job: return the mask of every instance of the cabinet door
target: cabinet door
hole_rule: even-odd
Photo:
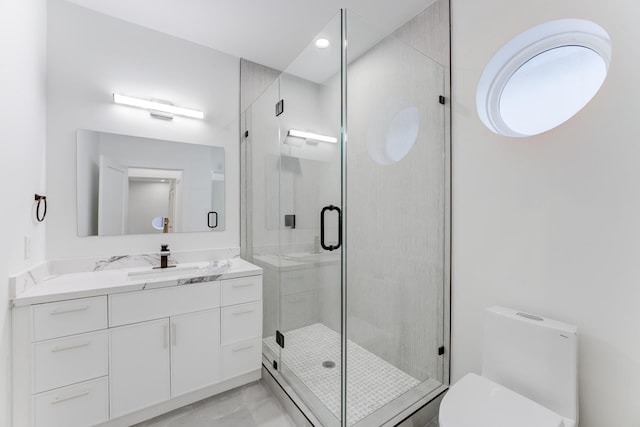
[[[214,309],[177,316],[171,318],[171,388],[173,397],[217,383],[220,377],[219,371],[220,361],[220,309]]]
[[[119,416],[168,400],[170,396],[170,365],[169,320],[164,318],[159,320],[146,322],[110,329],[110,414],[111,418]]]

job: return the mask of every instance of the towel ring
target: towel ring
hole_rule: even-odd
[[[35,200],[37,201],[36,212],[36,218],[38,222],[43,222],[46,216],[47,212],[47,203],[46,196],[42,196],[37,194],[35,194]],[[44,209],[41,216],[40,213],[41,202],[43,202],[44,208]]]

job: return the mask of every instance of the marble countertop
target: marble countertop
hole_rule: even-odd
[[[38,278],[33,285],[26,287],[12,298],[13,307],[78,298],[104,295],[174,286],[182,286],[197,283],[262,274],[261,268],[239,258],[201,262],[195,262],[177,263],[175,270],[171,268],[160,270],[155,270],[148,266],[127,268],[77,272],[53,275]],[[146,275],[154,277],[139,278]]]

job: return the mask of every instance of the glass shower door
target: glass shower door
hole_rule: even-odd
[[[341,258],[342,253],[341,206],[341,137],[340,133],[341,105],[340,88],[341,28],[338,14],[280,76],[280,96],[284,108],[278,118],[280,133],[279,220],[280,236],[280,330],[284,345],[281,349],[280,372],[325,426],[340,425],[341,401]],[[314,43],[319,39],[328,40],[329,47],[321,49]]]

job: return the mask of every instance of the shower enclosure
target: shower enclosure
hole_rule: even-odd
[[[379,33],[354,14],[341,11],[282,73],[252,64],[242,77],[243,84],[266,87],[242,112],[241,172],[242,176],[242,256],[264,269],[264,317],[263,364],[303,403],[308,417],[325,426],[368,426],[395,425],[445,389],[448,383],[449,181],[448,92],[448,67],[405,42],[402,36],[412,32],[411,21],[391,35]],[[315,43],[322,38],[330,45],[320,49]]]

